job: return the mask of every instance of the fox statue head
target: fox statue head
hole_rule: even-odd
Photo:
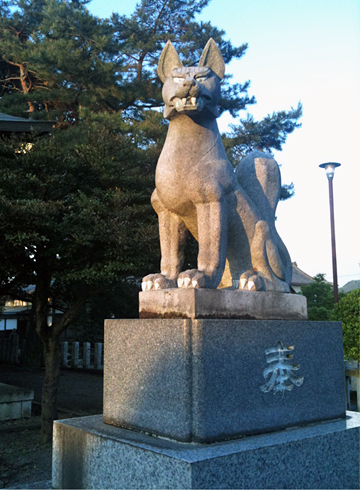
[[[219,49],[214,41],[211,37],[205,47],[197,67],[184,67],[171,41],[168,41],[161,54],[158,65],[158,75],[164,85],[162,93],[165,104],[164,115],[165,119],[171,119],[181,114],[185,114],[192,117],[202,112],[207,112],[207,116],[215,118],[218,117],[219,113],[217,105],[220,99],[220,82],[224,76],[225,68],[225,64]]]

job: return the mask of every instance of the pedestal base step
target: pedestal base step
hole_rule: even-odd
[[[346,420],[316,424],[311,426],[213,444],[180,443],[110,426],[103,423],[101,415],[55,422],[53,448],[53,489],[59,489],[151,489],[198,489],[202,488],[263,489],[359,489],[359,458],[360,414],[348,411]]]

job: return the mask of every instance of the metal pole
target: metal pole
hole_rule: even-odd
[[[334,302],[334,303],[338,303],[339,300],[338,295],[337,271],[336,253],[335,236],[334,214],[333,191],[333,180],[328,178],[329,186],[329,193],[330,215],[331,234],[332,254],[333,278]]]

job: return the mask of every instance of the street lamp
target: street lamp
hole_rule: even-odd
[[[332,183],[334,176],[335,168],[340,166],[340,163],[332,162],[327,162],[329,163],[324,163],[318,166],[325,169],[328,180],[329,186],[329,193],[330,215],[331,234],[332,252],[333,278],[334,303],[338,303],[339,299],[338,298],[337,268],[336,257],[335,234],[334,215],[333,192],[333,183]]]

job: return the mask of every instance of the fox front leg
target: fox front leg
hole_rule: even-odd
[[[222,200],[219,202],[201,203],[196,205],[197,223],[197,238],[199,247],[198,260],[198,269],[187,270],[179,275],[178,280],[178,286],[186,288],[208,288],[215,289],[219,284],[225,267],[227,243],[227,210],[225,202]]]
[[[143,278],[142,285],[143,291],[173,288],[177,288],[177,280],[184,258],[184,250],[186,241],[187,231],[186,226],[179,216],[172,213],[166,209],[158,198],[155,189],[152,199],[153,206],[158,215],[161,255],[161,273],[148,275]]]

